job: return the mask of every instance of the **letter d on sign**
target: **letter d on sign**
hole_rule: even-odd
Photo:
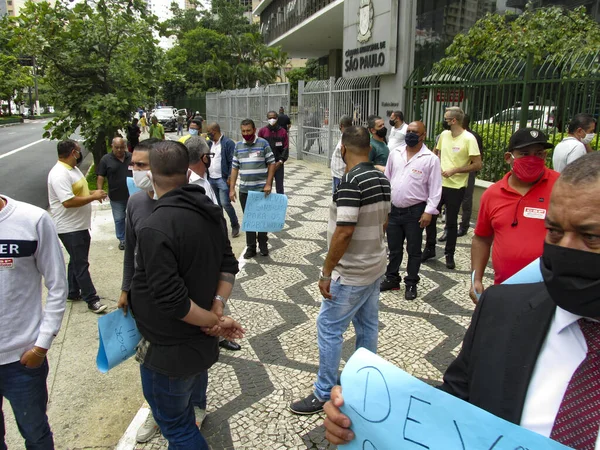
[[[391,398],[387,383],[382,373],[377,367],[370,366],[360,368],[356,373],[364,377],[363,391],[360,396],[364,400],[358,409],[351,405],[350,406],[358,415],[367,421],[373,423],[380,423],[385,421],[391,413]],[[387,396],[375,398],[369,396],[369,391],[376,392],[385,392]]]

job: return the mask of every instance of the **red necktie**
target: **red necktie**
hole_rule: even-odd
[[[581,318],[578,322],[588,347],[587,355],[574,373],[568,385],[553,426],[550,438],[572,448],[579,450],[594,450],[600,424],[600,323],[587,320]]]

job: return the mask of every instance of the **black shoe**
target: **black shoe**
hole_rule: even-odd
[[[98,314],[106,310],[107,306],[107,305],[102,304],[99,300],[96,300],[89,303],[88,304],[88,310],[89,310],[94,313]]]
[[[447,232],[444,228],[444,230],[442,234],[438,239],[439,242],[445,242],[447,239]]]
[[[125,243],[124,241],[120,241],[118,246],[119,250],[124,250],[125,248]]]
[[[414,300],[417,296],[417,286],[415,285],[406,285],[405,295],[405,299],[408,300]]]
[[[400,285],[399,281],[394,281],[387,278],[380,284],[380,290],[381,292],[385,291],[394,290],[398,290],[400,289]]]
[[[268,256],[269,254],[268,246],[267,248],[266,246],[263,250],[261,247],[260,251],[260,255],[263,256]]]
[[[248,259],[253,258],[257,254],[255,249],[247,248],[247,249],[243,256],[245,258],[243,259]]]
[[[422,252],[421,261],[424,262],[436,256],[435,249],[430,248],[426,247]]]
[[[458,237],[461,237],[466,235],[468,231],[469,227],[463,228],[464,227],[459,227],[457,234]]]
[[[321,412],[325,403],[319,400],[314,394],[310,394],[309,396],[304,399],[298,401],[291,404],[290,403],[289,410],[295,414],[304,415],[309,415]]]
[[[237,351],[241,350],[241,346],[237,343],[226,339],[223,339],[219,341],[219,347],[232,351]]]
[[[455,266],[454,256],[449,254],[448,253],[445,257],[446,261],[446,267],[449,269],[455,269],[456,265]]]
[[[232,226],[232,237],[234,238],[239,236],[240,234],[240,226],[238,225],[234,226]]]

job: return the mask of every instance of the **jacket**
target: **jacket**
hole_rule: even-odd
[[[277,124],[274,128],[267,126],[260,129],[257,136],[268,141],[275,158],[275,161],[287,161],[289,154],[289,143],[287,130]]]
[[[235,148],[236,145],[234,141],[222,134],[221,143],[221,150],[222,154],[221,161],[221,172],[222,176],[225,180],[229,178],[231,174],[232,166],[232,161]],[[212,148],[213,142],[209,140],[208,141],[209,148]],[[209,176],[210,178],[210,170],[208,170]]]
[[[137,236],[136,271],[132,281],[129,302],[140,333],[150,343],[143,363],[149,368],[165,375],[177,377],[191,376],[211,367],[218,360],[218,338],[203,333],[199,327],[183,322],[182,318],[188,314],[191,300],[203,309],[210,310],[221,272],[234,274],[238,273],[238,263],[232,251],[228,237],[224,218],[219,206],[213,204],[200,186],[190,184],[175,189],[167,193],[158,200],[153,212],[143,223]]]

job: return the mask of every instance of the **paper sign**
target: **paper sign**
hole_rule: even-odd
[[[392,364],[365,349],[361,348],[354,353],[343,370],[341,378],[344,400],[342,411],[351,419],[355,440],[338,448],[362,450],[492,450],[566,450],[568,447],[497,417],[479,408],[418,380]]]
[[[543,282],[543,280],[540,268],[540,258],[537,259],[503,282],[502,284],[529,284],[534,283]]]
[[[274,232],[281,231],[284,227],[286,215],[288,200],[286,195],[272,193],[267,196],[261,191],[249,191],[247,200],[243,217],[242,231],[263,232]]]
[[[96,361],[97,367],[102,373],[106,372],[127,359],[135,353],[135,349],[141,338],[141,335],[129,310],[126,317],[121,309],[116,310],[103,316],[98,319],[99,339],[99,348]]]
[[[126,178],[127,184],[127,186],[129,193],[130,196],[141,190],[135,185],[133,178],[129,177]]]

